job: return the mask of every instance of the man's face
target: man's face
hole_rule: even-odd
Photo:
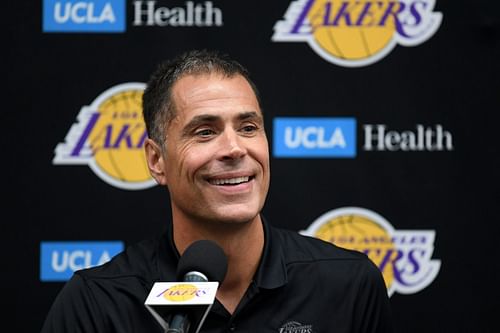
[[[248,222],[257,216],[264,204],[269,185],[270,177],[268,142],[265,134],[262,114],[255,95],[247,80],[240,75],[230,78],[214,74],[194,76],[189,75],[182,78],[173,86],[172,96],[176,111],[176,116],[167,128],[166,151],[164,158],[164,168],[166,183],[169,189],[174,217],[179,214],[197,221],[210,221],[232,223]]]

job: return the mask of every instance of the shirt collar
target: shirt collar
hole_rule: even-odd
[[[261,260],[255,276],[255,282],[258,287],[264,289],[274,289],[282,286],[287,283],[287,274],[282,245],[279,236],[271,225],[268,224],[266,220],[262,217],[265,239],[264,248]]]
[[[167,281],[176,282],[176,273],[177,267],[180,257],[180,255],[174,243],[173,236],[173,225],[170,221],[167,226],[165,230],[160,239],[158,246],[158,269],[161,282],[162,281]]]
[[[268,224],[262,216],[265,241],[262,256],[256,273],[254,279],[256,286],[262,289],[274,289],[282,286],[287,283],[287,275],[283,249],[281,245],[279,234],[277,234],[273,227]],[[176,269],[180,256],[173,240],[173,226],[170,222],[161,238],[159,246],[158,257],[159,255],[158,269],[161,281],[175,281],[176,277]]]

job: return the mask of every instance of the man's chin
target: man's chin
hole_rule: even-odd
[[[256,215],[246,216],[242,216],[241,214],[237,216],[225,216],[217,219],[217,222],[228,225],[233,225],[235,226],[247,224],[252,222],[256,220]]]
[[[240,209],[237,210],[225,211],[219,214],[214,218],[214,221],[220,223],[227,225],[239,226],[247,224],[258,220],[259,213],[255,211],[244,212]]]

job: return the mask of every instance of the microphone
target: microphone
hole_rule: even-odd
[[[177,269],[177,280],[182,278],[186,282],[201,282],[216,281],[220,283],[224,280],[227,270],[227,258],[221,247],[214,242],[209,240],[198,240],[191,244],[184,252],[179,261]]]
[[[193,243],[185,250],[180,259],[177,268],[177,280],[185,283],[171,282],[156,282],[153,287],[145,303],[146,306],[164,329],[166,333],[198,333],[215,299],[215,295],[219,284],[223,281],[227,271],[227,258],[224,252],[215,242],[208,240],[200,240]]]
[[[177,269],[177,280],[181,279],[185,282],[204,282],[213,281],[222,282],[227,271],[227,259],[224,252],[215,242],[207,240],[200,240],[191,244],[184,252],[179,261]],[[167,333],[184,333],[189,332],[191,322],[188,313],[182,312],[174,314],[170,322]]]

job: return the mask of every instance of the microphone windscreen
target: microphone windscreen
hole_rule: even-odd
[[[190,245],[183,253],[179,261],[177,268],[177,277],[180,282],[183,279],[186,273],[194,271],[202,273],[208,278],[208,281],[216,281],[220,283],[224,280],[227,270],[227,258],[222,248],[214,242],[209,240],[198,240]]]

